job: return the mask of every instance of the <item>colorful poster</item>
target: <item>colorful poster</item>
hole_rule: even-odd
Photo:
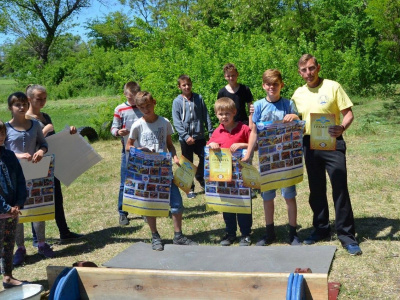
[[[243,182],[244,186],[255,189],[261,189],[260,182],[261,181],[259,172],[256,167],[250,164],[240,161],[239,162],[241,169],[243,180]]]
[[[310,116],[311,127],[310,140],[310,149],[317,150],[336,150],[336,138],[330,136],[328,131],[330,126],[335,126],[335,114],[329,114],[311,113]]]
[[[180,167],[176,170],[174,175],[173,182],[182,190],[187,194],[190,192],[193,181],[194,178],[197,170],[197,167],[187,159],[183,156],[181,156],[179,161]]]
[[[232,157],[230,149],[226,149],[222,148],[218,150],[214,150],[209,148],[209,160],[210,180],[215,181],[221,182],[232,181]]]
[[[24,209],[21,210],[22,215],[19,216],[19,223],[45,221],[52,220],[55,218],[54,199],[54,155],[50,155],[50,164],[49,164],[47,177],[42,178],[38,178],[26,180],[26,184],[28,196],[26,201],[24,205]]]
[[[125,181],[122,210],[140,215],[159,217],[168,217],[170,208],[170,190],[173,177],[172,170],[172,161],[170,153],[163,152],[159,153],[155,152],[145,152],[135,148],[131,148],[129,154],[127,165],[127,172]]]
[[[240,213],[251,214],[251,189],[244,186],[239,160],[244,157],[246,150],[241,149],[231,154],[231,171],[232,173],[231,180],[223,181],[213,181],[210,177],[210,169],[211,165],[209,160],[211,151],[212,150],[205,146],[205,168],[204,172],[205,184],[205,197],[207,210],[223,212]]]
[[[305,121],[294,121],[289,123],[284,123],[260,122],[256,124],[258,136],[257,140],[258,144],[259,164],[259,170],[261,178],[261,192],[290,186],[303,181],[303,158],[302,141]]]

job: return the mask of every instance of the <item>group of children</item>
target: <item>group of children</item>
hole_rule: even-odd
[[[204,148],[207,144],[212,149],[228,148],[233,152],[239,149],[248,149],[247,153],[243,159],[249,163],[256,147],[257,137],[256,123],[262,121],[278,121],[289,122],[299,119],[296,108],[293,102],[280,96],[280,92],[284,85],[281,74],[278,70],[270,69],[263,73],[263,88],[266,92],[266,97],[257,101],[252,105],[253,97],[249,87],[238,83],[238,71],[234,64],[225,64],[223,71],[228,84],[218,92],[218,98],[213,108],[220,124],[214,131],[204,100],[201,95],[192,92],[192,82],[189,76],[181,75],[178,79],[178,87],[181,92],[174,100],[172,107],[173,124],[178,134],[181,147],[182,155],[192,162],[195,153],[198,157],[199,161],[195,178],[204,190]],[[126,171],[126,156],[132,146],[145,151],[157,151],[171,152],[174,162],[179,166],[179,161],[171,139],[174,129],[168,120],[154,113],[156,101],[149,92],[140,91],[140,87],[135,82],[128,82],[123,89],[128,101],[116,107],[111,131],[114,136],[121,136],[122,146],[121,173],[121,184],[118,202],[119,218],[120,226],[129,224],[126,212],[122,211],[122,198],[123,188]],[[228,213],[223,212],[223,216],[226,226],[226,234],[221,240],[221,245],[228,246],[237,241],[236,233],[238,225],[241,233],[239,246],[250,246],[251,240],[252,214]],[[183,235],[181,229],[183,205],[182,197],[176,185],[172,183],[170,199],[171,212],[174,226],[174,236],[173,243],[181,245],[198,245]],[[255,245],[262,246],[267,245],[275,241],[274,221],[274,199],[276,195],[276,190],[261,193],[264,203],[264,207],[266,227],[265,235]],[[282,194],[286,201],[289,219],[289,244],[294,245],[301,245],[300,241],[296,231],[297,221],[296,190],[295,186],[280,189]],[[157,229],[155,217],[146,217],[152,234],[152,250],[163,250],[163,244]],[[194,198],[194,181],[187,197]],[[250,114],[250,119],[247,115],[246,107]],[[207,131],[210,137],[207,142]]]

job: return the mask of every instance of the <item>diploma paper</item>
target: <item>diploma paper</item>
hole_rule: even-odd
[[[182,190],[187,194],[190,192],[194,177],[196,173],[197,169],[197,167],[187,159],[183,156],[181,156],[179,162],[180,166],[175,172],[173,182]]]
[[[48,175],[49,167],[51,159],[51,156],[44,156],[41,160],[41,161],[37,163],[33,163],[32,161],[28,161],[25,159],[20,159],[19,161],[21,165],[24,174],[25,180],[29,180],[39,178],[47,177]]]
[[[218,150],[209,149],[209,160],[210,180],[212,181],[223,182],[232,181],[232,156],[230,150],[222,148]]]
[[[56,163],[55,164],[55,175],[61,182],[67,186],[71,184],[73,181],[90,168],[103,159],[101,157],[80,134],[70,134],[70,129],[68,125],[64,130],[54,135],[52,135],[46,138],[49,148],[49,154],[55,154]]]
[[[330,126],[335,126],[335,114],[324,114],[310,113],[311,124],[310,143],[310,148],[314,150],[336,150],[336,138],[330,136],[328,131]]]
[[[256,189],[260,189],[261,188],[260,181],[260,176],[259,172],[256,167],[247,163],[240,161],[239,160],[240,167],[241,165],[241,169],[243,180],[243,185],[247,187]]]

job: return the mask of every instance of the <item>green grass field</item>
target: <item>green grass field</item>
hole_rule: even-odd
[[[386,116],[381,113],[384,101],[379,99],[374,99],[362,102],[358,98],[354,109],[355,121],[346,133],[349,187],[356,223],[357,236],[364,254],[358,257],[349,257],[334,234],[331,241],[319,243],[322,245],[332,245],[338,247],[330,270],[329,281],[342,283],[339,299],[400,299],[400,212],[399,208],[400,190],[399,184],[400,146],[399,140],[400,136],[399,123],[395,123],[393,117]],[[91,260],[100,266],[133,243],[141,241],[149,242],[149,229],[140,217],[131,215],[131,225],[124,227],[118,226],[117,199],[119,185],[120,143],[117,139],[92,143],[94,148],[104,159],[80,177],[69,187],[63,187],[65,209],[68,223],[72,231],[85,233],[87,237],[77,244],[53,245],[57,258],[42,260],[31,245],[30,225],[25,225],[25,232],[28,257],[25,266],[14,270],[14,277],[39,283],[47,287],[46,265],[61,265],[70,266],[74,262],[80,260]],[[186,209],[184,215],[183,232],[203,245],[213,245],[219,248],[219,240],[224,233],[224,223],[221,214],[205,210],[204,195],[200,193],[195,199],[188,199],[183,195]],[[45,110],[51,115],[58,131],[67,124],[82,126],[87,125],[87,120],[96,113],[96,106],[107,100],[102,97],[56,101],[49,101]],[[306,238],[312,229],[312,214],[308,204],[308,194],[307,175],[298,186],[298,214],[299,234],[302,239]],[[275,223],[277,227],[278,241],[275,245],[286,245],[287,231],[287,215],[284,200],[278,195],[275,207]],[[264,229],[264,221],[261,196],[253,200],[254,222],[252,239],[254,243],[262,236]],[[168,218],[159,218],[159,230],[166,243],[171,243],[173,236],[172,221]],[[48,221],[45,234],[51,243],[59,237],[55,221]],[[2,102],[0,109],[0,119],[10,120],[9,111]],[[331,222],[334,227],[333,204],[331,200]],[[328,185],[328,197],[331,190]]]

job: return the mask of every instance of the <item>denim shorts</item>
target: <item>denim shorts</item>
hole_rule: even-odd
[[[182,213],[184,208],[183,203],[182,197],[180,193],[179,189],[174,182],[172,182],[171,187],[170,201],[171,213],[173,214]]]
[[[283,198],[288,199],[294,198],[297,194],[295,185],[292,186],[283,188],[281,188],[281,193],[283,197]],[[264,201],[269,201],[273,200],[276,196],[276,189],[267,191],[261,193],[261,195]]]

